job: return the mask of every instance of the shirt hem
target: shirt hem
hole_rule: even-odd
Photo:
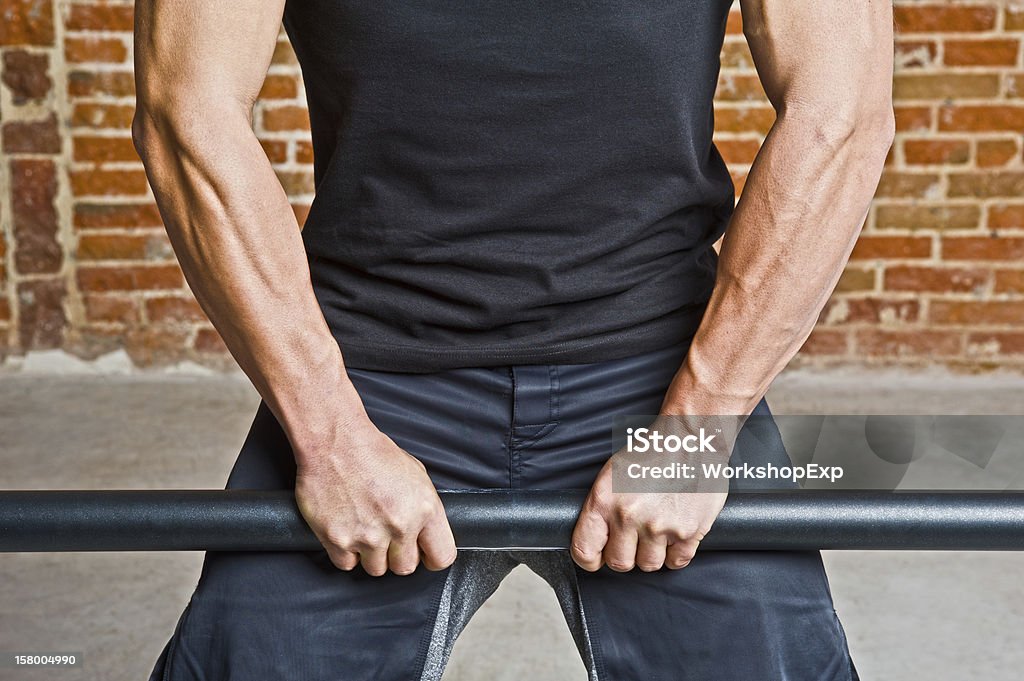
[[[539,364],[582,364],[613,360],[684,344],[692,338],[706,309],[702,306],[680,315],[675,315],[596,339],[581,339],[564,343],[524,346],[519,343],[503,345],[496,344],[480,347],[472,347],[417,345],[397,345],[384,339],[373,343],[361,342],[346,336],[342,330],[332,326],[331,331],[341,349],[344,361],[347,368],[408,373],[427,373],[460,368]]]

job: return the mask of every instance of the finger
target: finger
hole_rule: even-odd
[[[417,543],[422,552],[422,560],[425,567],[430,570],[437,571],[449,567],[454,561],[457,555],[457,551],[455,541],[446,517],[442,511],[437,517],[426,525],[419,534]]]
[[[663,536],[655,535],[651,536],[640,537],[636,553],[636,566],[641,570],[647,572],[652,572],[661,569],[664,565],[666,559],[667,547],[667,539]]]
[[[420,559],[420,550],[415,538],[411,536],[401,536],[393,538],[388,547],[387,555],[388,569],[398,575],[408,575],[415,571]]]
[[[636,530],[630,527],[618,527],[611,530],[607,543],[602,554],[603,561],[609,568],[618,572],[628,572],[635,566],[638,542],[638,535]]]
[[[679,569],[687,566],[691,561],[694,556],[700,541],[693,539],[684,541],[677,542],[670,544],[667,548],[665,566],[670,569]]]
[[[374,546],[359,551],[360,561],[364,570],[369,574],[373,576],[382,576],[387,571],[388,561],[387,548],[382,546]]]
[[[349,571],[354,569],[359,564],[359,557],[355,552],[333,548],[327,550],[328,555],[332,563],[341,570]]]
[[[603,517],[595,511],[585,509],[581,514],[575,526],[571,542],[571,554],[574,560],[581,568],[592,572],[598,570],[602,564],[602,552],[608,539],[609,531],[607,523]]]

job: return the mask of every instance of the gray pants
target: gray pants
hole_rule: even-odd
[[[590,675],[594,681],[850,681],[858,679],[818,551],[700,551],[688,567],[678,570],[620,573],[604,568],[594,573],[578,569],[565,551],[463,551],[450,569],[433,573],[421,567],[410,576],[371,577],[360,569],[340,571],[322,550],[305,552],[207,553],[196,589],[156,664],[149,681],[412,681],[439,680],[455,639],[476,610],[515,566],[524,562],[552,586]],[[611,452],[613,415],[655,414],[687,348],[677,347],[601,363],[457,369],[427,374],[348,370],[374,424],[425,465],[438,489],[518,488],[529,489],[587,489]],[[289,489],[294,487],[295,463],[285,434],[265,404],[261,404],[227,483],[228,488]],[[769,417],[742,431],[736,445],[782,465],[789,461],[774,423]],[[753,414],[771,417],[763,399]]]

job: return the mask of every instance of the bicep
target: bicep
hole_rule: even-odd
[[[284,8],[284,0],[137,0],[135,7],[134,47],[137,96],[140,104],[148,106],[188,106],[213,100],[237,103],[250,108],[261,88],[274,51]]]
[[[813,2],[786,0],[741,0],[743,27],[759,77],[772,104],[780,112],[796,109],[806,109],[813,115],[821,115],[825,110],[842,108],[842,115],[851,115],[863,107],[891,106],[893,47],[892,9],[890,0],[817,0]]]

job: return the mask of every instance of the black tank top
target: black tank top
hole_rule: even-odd
[[[734,186],[712,139],[714,93],[730,0],[529,0],[444,2],[437,0],[287,0],[283,22],[301,66],[310,114],[316,193],[302,232],[315,293],[349,367],[424,373],[453,367],[596,362],[685,342],[697,329],[713,285],[717,257],[713,249],[733,210]]]

